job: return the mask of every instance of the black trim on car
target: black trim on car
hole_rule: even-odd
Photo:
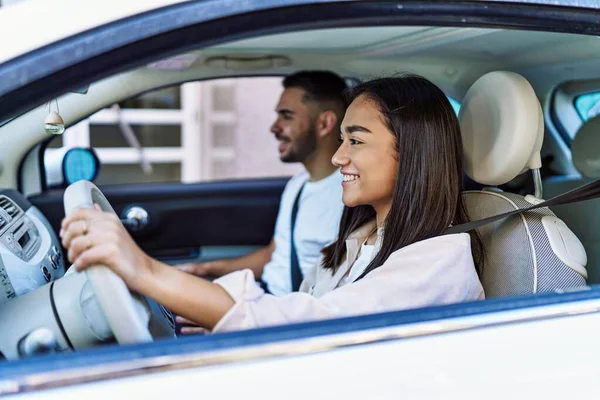
[[[40,171],[40,177],[41,191],[44,192],[48,189],[47,181],[47,177],[44,159],[46,150],[48,146],[53,138],[49,138],[43,141],[39,149],[38,158],[38,162],[40,166],[39,173]],[[23,177],[20,174],[18,177],[20,179]]]
[[[276,177],[192,183],[160,183],[126,184],[101,186],[100,189],[109,201],[117,214],[122,216],[124,211],[132,206],[141,206],[149,213],[149,221],[147,227],[130,233],[145,251],[156,255],[166,250],[177,250],[181,251],[204,246],[264,246],[271,241],[282,193],[289,177]],[[29,201],[37,207],[46,217],[53,228],[58,232],[64,214],[63,205],[64,189],[51,189],[41,194],[30,196]]]
[[[57,310],[56,304],[55,304],[53,291],[55,282],[52,282],[49,291],[49,299],[54,316],[57,324],[61,333],[62,334],[69,349],[74,350],[74,348],[65,330]]]
[[[201,47],[254,36],[296,30],[336,27],[398,25],[462,26],[496,28],[511,28],[600,35],[599,10],[557,6],[476,1],[454,1],[450,2],[428,1],[336,1],[280,0],[267,2],[260,0],[247,0],[243,2],[196,1],[178,4],[134,16],[99,27],[26,54],[0,65],[0,120],[11,118],[68,91],[97,80],[152,61],[159,57],[164,57]]]

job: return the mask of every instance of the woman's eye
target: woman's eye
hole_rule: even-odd
[[[357,145],[363,143],[359,141],[354,139],[348,139],[349,143],[352,145]],[[344,142],[344,138],[341,136],[337,138],[340,144]]]

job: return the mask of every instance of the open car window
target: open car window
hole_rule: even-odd
[[[148,92],[101,110],[66,130],[63,135],[58,135],[49,142],[44,154],[45,160],[53,160],[54,153],[62,154],[66,149],[80,146],[93,148],[99,159],[100,170],[95,182],[99,185],[180,182],[191,183],[207,181],[291,176],[300,171],[302,167],[297,163],[282,163],[277,156],[277,141],[270,129],[275,117],[275,108],[282,86],[280,77],[242,77],[207,80],[176,85]],[[55,185],[48,170],[45,174],[49,188]]]
[[[301,171],[299,163],[281,163],[277,157],[276,140],[270,130],[275,114],[274,109],[281,87],[281,77],[232,77],[187,83],[150,91],[101,110],[70,127],[47,143],[43,154],[46,184],[48,188],[64,186],[64,181],[56,180],[55,163],[67,149],[81,147],[92,148],[99,160],[99,172],[94,181],[97,185],[181,182],[191,183],[206,181],[290,176]],[[456,114],[460,111],[461,103],[452,97],[447,96]],[[355,85],[359,80],[347,78],[348,86]],[[197,142],[198,146],[188,145]]]

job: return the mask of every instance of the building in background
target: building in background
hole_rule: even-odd
[[[284,164],[279,160],[276,141],[269,129],[276,116],[274,109],[282,90],[281,78],[255,78],[234,78],[188,83],[148,93],[103,110],[67,130],[50,144],[51,148],[68,147],[94,147],[101,161],[102,167],[96,183],[100,185],[123,183],[162,182],[194,182],[214,180],[278,176],[290,176],[302,168],[301,164]]]

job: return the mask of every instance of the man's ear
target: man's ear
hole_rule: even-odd
[[[335,112],[330,110],[326,110],[321,113],[318,117],[316,123],[316,131],[319,138],[323,138],[334,132],[337,125],[338,120],[337,116]]]

